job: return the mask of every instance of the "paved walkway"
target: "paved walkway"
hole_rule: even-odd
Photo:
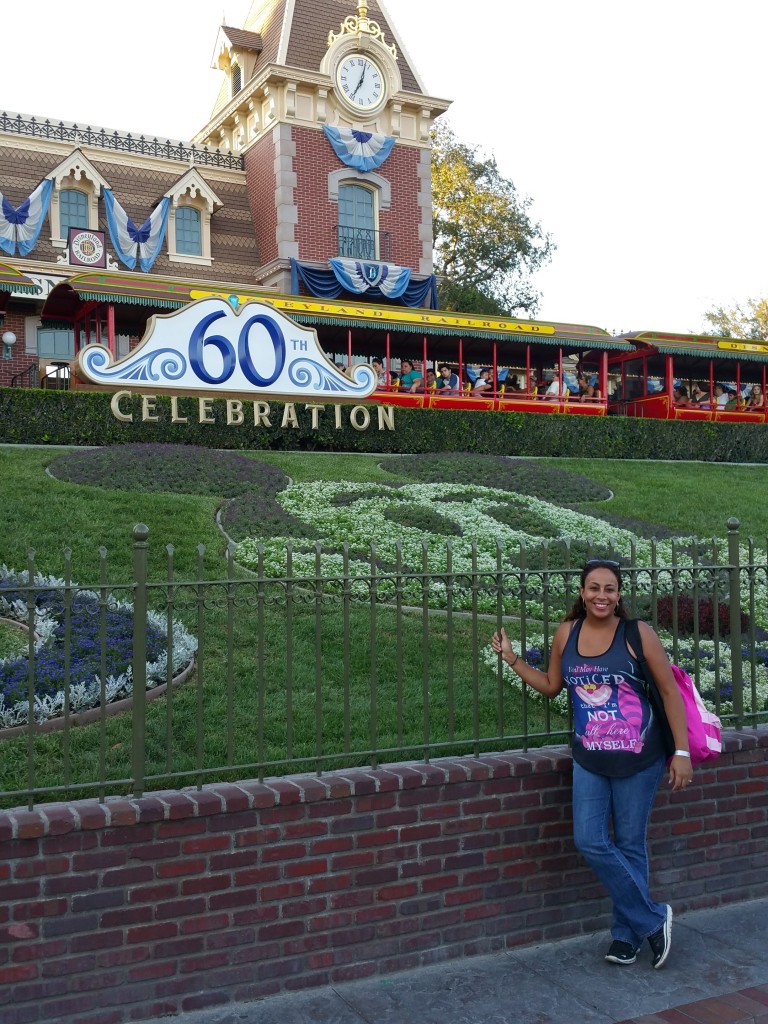
[[[302,992],[285,994],[246,1004],[233,1004],[159,1020],[155,1024],[620,1024],[768,1024],[768,898],[716,909],[697,911],[675,917],[672,950],[665,966],[657,972],[650,968],[650,951],[646,946],[634,965],[623,967],[606,963],[603,958],[609,940],[605,933],[436,965],[385,977],[379,977]]]

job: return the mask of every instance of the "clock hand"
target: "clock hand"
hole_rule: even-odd
[[[355,88],[351,94],[350,98],[354,98],[356,94],[360,88],[363,82],[368,65],[366,61],[363,67],[363,70],[360,78]]]

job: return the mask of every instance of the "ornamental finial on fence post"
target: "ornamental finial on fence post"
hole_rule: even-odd
[[[742,662],[740,560],[739,544],[740,536],[740,521],[736,518],[729,518],[726,523],[728,531],[729,591],[731,666],[732,666],[732,697],[736,728],[743,729],[743,683]]]

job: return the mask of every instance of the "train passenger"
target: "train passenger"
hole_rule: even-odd
[[[725,409],[729,400],[729,391],[726,386],[720,383],[716,383],[714,389],[716,408],[721,409]]]
[[[598,378],[596,374],[593,374],[588,383],[586,398],[588,400],[599,400],[602,396],[600,391]]]
[[[404,359],[401,361],[400,384],[400,388],[406,390],[413,392],[420,391],[423,387],[423,376],[415,370],[412,361]]]
[[[553,375],[550,380],[549,375],[545,374],[545,383],[549,381],[548,385],[544,394],[544,398],[548,400],[558,400],[562,395],[562,387],[559,379],[557,375]]]
[[[493,390],[491,380],[492,371],[484,367],[480,372],[473,385],[472,390],[473,393],[482,391]]]
[[[426,370],[426,383],[425,387],[426,391],[435,390],[438,386],[437,378],[434,370]]]
[[[441,390],[446,393],[458,393],[460,389],[460,383],[458,375],[454,371],[448,364],[441,364],[439,367],[439,373],[442,380]]]
[[[673,403],[675,407],[686,407],[690,405],[690,400],[686,386],[681,384],[675,388],[673,394]]]
[[[709,409],[711,404],[709,396],[701,383],[697,382],[692,385],[691,395],[689,405],[703,409]]]
[[[760,409],[764,408],[765,404],[764,396],[762,390],[761,385],[757,384],[753,385],[745,403],[745,408],[752,409]]]
[[[387,375],[384,369],[383,362],[377,358],[372,358],[371,365],[377,377],[377,387],[386,387],[388,382]]]
[[[521,385],[519,381],[519,377],[517,374],[513,374],[506,386],[506,390],[521,393],[524,389]]]

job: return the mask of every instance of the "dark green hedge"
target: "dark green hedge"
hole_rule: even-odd
[[[768,462],[768,425],[682,422],[570,415],[395,409],[395,432],[377,429],[376,406],[370,405],[371,425],[366,431],[357,431],[349,424],[349,407],[343,407],[342,429],[335,429],[332,404],[327,404],[316,431],[311,428],[310,413],[299,403],[295,404],[299,427],[280,428],[285,403],[269,401],[272,427],[254,427],[250,403],[244,403],[247,421],[241,426],[227,426],[224,399],[212,402],[216,424],[199,425],[197,398],[179,398],[178,412],[189,419],[188,425],[170,423],[170,398],[157,397],[158,423],[141,423],[141,395],[122,402],[122,409],[133,411],[134,423],[121,423],[111,414],[109,394],[97,392],[67,392],[1,388],[0,393],[0,442],[21,444],[94,445],[151,441],[200,445],[222,449],[279,450],[307,450],[388,453],[470,451],[501,455],[696,460],[718,462]]]

